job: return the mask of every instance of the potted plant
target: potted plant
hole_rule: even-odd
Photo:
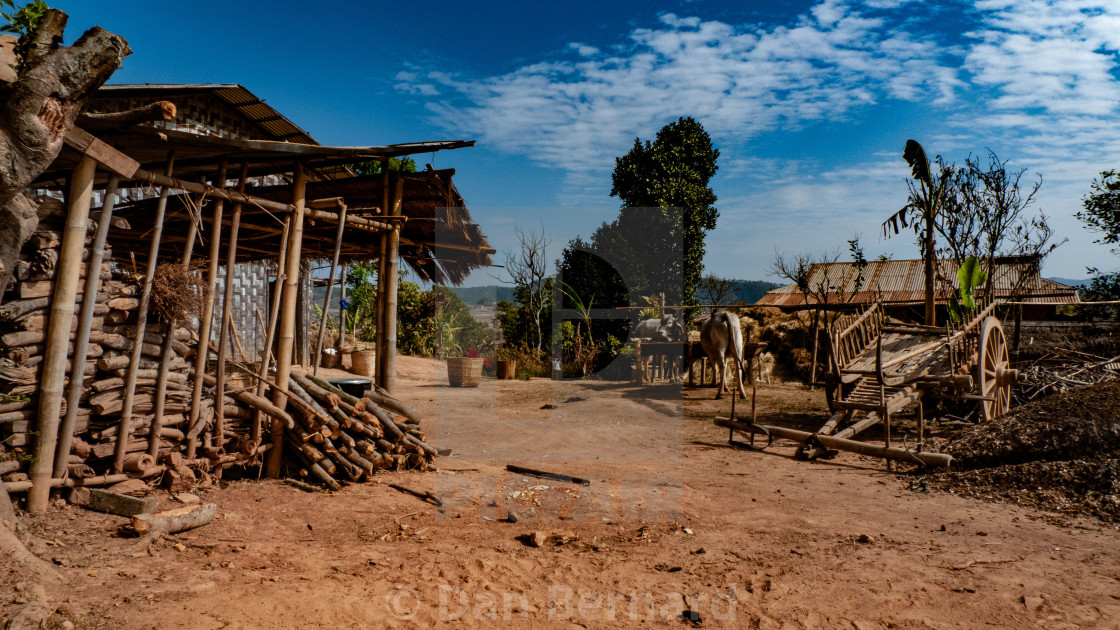
[[[496,369],[496,377],[501,380],[510,380],[516,377],[517,360],[516,359],[517,353],[513,348],[502,347],[497,350],[496,357],[497,362]]]

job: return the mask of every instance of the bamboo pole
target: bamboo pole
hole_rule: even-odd
[[[203,384],[202,377],[205,373],[209,354],[209,339],[211,335],[214,298],[218,268],[224,204],[224,199],[218,198],[214,203],[211,220],[211,240],[209,249],[207,287],[204,295],[203,308],[199,324],[199,342],[196,352],[191,404],[188,419],[188,427],[194,427],[198,420],[200,411],[201,393]],[[186,454],[186,459],[194,459],[197,445],[195,434],[188,435]],[[224,159],[219,165],[217,183],[224,186],[226,175],[226,163]]]
[[[162,344],[156,384],[156,391],[153,412],[153,417],[149,435],[149,444],[148,455],[154,459],[158,458],[159,447],[161,443],[160,434],[163,424],[163,416],[166,404],[166,396],[170,363],[174,346],[174,322],[168,320],[165,324],[165,334]],[[189,226],[182,259],[182,265],[185,270],[189,267],[197,234],[199,217],[198,221],[192,220]]]
[[[340,306],[339,337],[336,345],[336,349],[339,353],[340,361],[341,357],[342,348],[345,343],[346,329],[346,321],[345,310],[341,307],[341,302],[346,299],[347,273],[347,264],[341,265],[340,281]]]
[[[277,275],[270,308],[269,322],[265,329],[265,348],[258,375],[257,396],[263,396],[267,385],[267,378],[272,355],[272,345],[275,337],[282,292],[282,287],[285,276],[284,272],[288,245],[288,236],[292,222],[292,218],[290,214],[286,218],[282,235],[277,265]],[[260,443],[260,431],[263,414],[256,413],[251,429],[251,440],[255,445]]]
[[[225,393],[225,363],[229,345],[228,336],[232,322],[233,274],[236,263],[237,243],[243,203],[235,202],[233,206],[228,244],[223,301],[216,369],[216,378],[214,446],[220,453],[224,446],[225,415],[223,402]],[[239,178],[238,191],[244,190],[249,163],[243,162]],[[216,478],[221,478],[221,466],[215,466],[214,471]]]
[[[389,232],[380,234],[379,243],[378,268],[376,291],[375,348],[376,352],[372,376],[374,384],[383,385],[383,372],[380,364],[385,348],[385,330],[384,321],[386,290],[386,280],[388,273],[388,254]],[[381,160],[382,178],[382,202],[383,214],[387,215],[391,214],[391,197],[389,189],[390,182],[389,175],[389,160],[385,157]]]
[[[67,412],[59,430],[54,457],[53,477],[58,478],[64,477],[68,468],[70,447],[82,395],[84,366],[87,356],[94,308],[96,304],[101,278],[100,270],[104,256],[105,244],[115,206],[119,176],[112,174],[109,178],[94,240],[92,253],[88,265],[80,321],[74,345],[74,352],[71,362],[71,380],[67,397]]]
[[[391,395],[395,392],[395,369],[397,330],[398,273],[400,229],[398,224],[389,235],[389,246],[387,254],[387,270],[384,320],[383,352],[379,358],[381,386]],[[401,203],[403,195],[403,179],[396,177],[392,215],[399,216],[401,211]]]
[[[69,206],[57,269],[56,282],[46,340],[38,412],[38,436],[34,460],[30,469],[30,480],[33,484],[28,499],[28,511],[35,514],[45,511],[49,503],[50,485],[57,442],[70,334],[88,222],[93,183],[97,163],[92,157],[83,156],[74,170],[69,195]],[[84,366],[75,366],[74,373],[81,384]],[[86,276],[99,276],[99,270],[90,269]]]
[[[224,188],[224,180],[219,180],[219,186],[211,186],[199,183],[184,181],[171,177],[170,173],[164,175],[141,169],[133,176],[133,180],[145,180],[150,184],[173,188],[193,193],[204,193],[221,200],[236,201],[246,203],[275,212],[288,212],[292,209],[289,204],[253,197]]]
[[[340,219],[336,235],[336,239],[332,262],[329,274],[328,284],[321,315],[315,353],[313,360],[313,374],[318,374],[323,346],[326,319],[334,286],[334,281],[340,254],[347,212],[347,207],[344,203],[340,203]]]
[[[137,377],[146,329],[146,323],[151,294],[151,287],[158,258],[158,254],[167,202],[171,189],[168,185],[161,189],[152,232],[148,263],[137,316],[138,320],[133,338],[135,342],[132,350],[126,379],[124,396],[114,457],[113,471],[117,473],[122,472],[127,446],[129,441]],[[165,174],[169,177],[173,171],[174,159],[174,151],[170,151]]]
[[[290,378],[294,340],[295,316],[301,255],[306,187],[306,179],[303,164],[297,162],[294,171],[292,225],[290,230],[285,269],[286,275],[281,306],[281,318],[278,338],[276,386],[274,399],[277,407],[284,409],[287,402],[287,391]],[[273,447],[269,452],[266,473],[268,477],[274,477],[278,475],[283,453],[284,425],[274,420],[272,424]]]

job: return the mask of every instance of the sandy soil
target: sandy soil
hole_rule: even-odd
[[[814,464],[795,460],[793,444],[778,442],[762,453],[732,448],[710,418],[729,412],[729,401],[712,401],[713,390],[590,383],[485,380],[478,390],[449,389],[438,362],[403,357],[400,396],[423,409],[429,442],[454,450],[435,473],[391,473],[334,494],[306,493],[273,481],[240,480],[199,494],[220,507],[218,520],[143,548],[126,531],[124,519],[63,505],[24,523],[39,539],[33,550],[56,564],[62,580],[45,584],[56,628],[68,620],[80,628],[547,627],[615,628],[640,626],[766,628],[1120,628],[1120,530],[1094,522],[1063,519],[1025,508],[909,489],[912,478],[889,472],[877,461],[848,454]],[[826,420],[822,393],[777,383],[758,389],[759,420],[814,429]],[[0,617],[11,614],[27,599],[29,573],[8,559],[0,559]],[[585,477],[589,486],[508,474],[507,462]],[[387,487],[388,481],[433,492],[445,501],[443,510]],[[161,508],[177,505],[161,493]]]

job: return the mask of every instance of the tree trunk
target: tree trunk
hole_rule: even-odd
[[[23,196],[21,191],[50,166],[60,152],[66,135],[73,126],[86,97],[102,85],[131,51],[123,38],[97,27],[90,29],[70,47],[59,47],[68,16],[62,11],[51,9],[44,16],[39,28],[32,36],[33,44],[14,83],[0,86],[0,295],[6,289],[21,248],[38,224],[35,204]]]

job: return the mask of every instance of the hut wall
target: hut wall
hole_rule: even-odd
[[[275,279],[274,264],[259,262],[234,265],[233,283],[232,322],[249,361],[259,361],[263,356],[266,335],[260,324],[262,317],[267,323],[271,306],[272,283]],[[312,299],[311,274],[306,264],[299,283],[296,345],[293,355],[298,363],[305,364],[310,356],[310,328],[317,323]],[[214,316],[212,327],[211,341],[218,344],[225,285],[224,265],[219,271],[215,293]],[[230,348],[234,358],[240,358],[236,343],[231,341]]]

